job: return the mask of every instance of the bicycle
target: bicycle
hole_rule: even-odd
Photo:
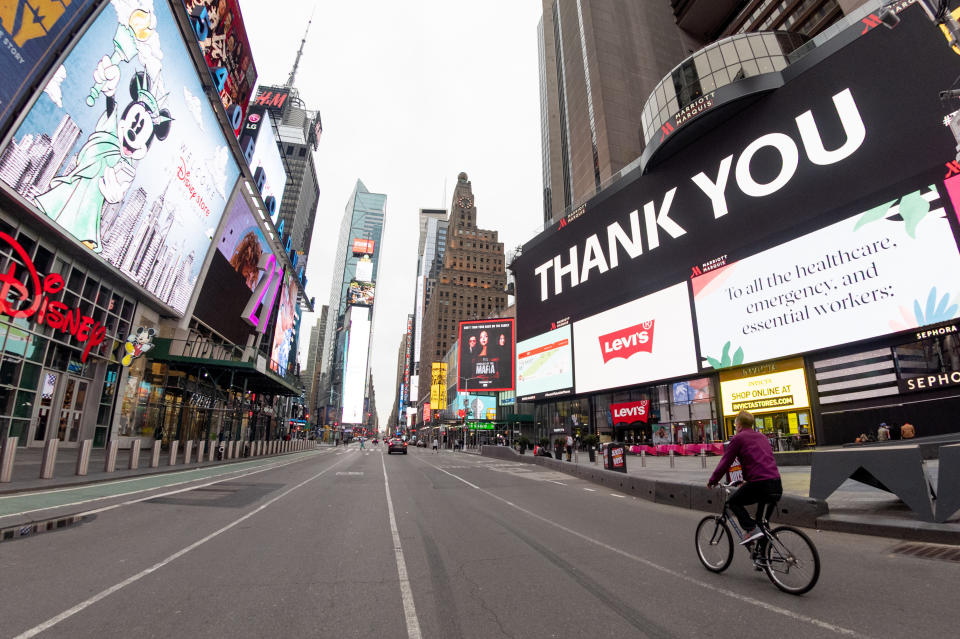
[[[758,505],[756,521],[763,536],[743,546],[749,551],[756,570],[765,572],[772,583],[783,592],[795,595],[801,595],[811,590],[817,582],[820,574],[820,559],[815,546],[806,534],[791,526],[781,526],[771,529],[767,520],[775,502],[763,502]],[[699,523],[696,530],[695,543],[699,559],[706,569],[719,574],[727,569],[732,561],[734,549],[734,541],[730,531],[731,525],[741,542],[745,537],[728,507],[727,500],[735,487],[730,484],[720,484],[726,493],[721,514],[705,516]]]

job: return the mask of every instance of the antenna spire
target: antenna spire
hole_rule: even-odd
[[[297,71],[309,30],[316,7],[315,4],[306,28],[305,33],[301,42],[300,47],[297,53],[295,61],[288,78],[285,86],[289,87],[293,86],[295,76]]]

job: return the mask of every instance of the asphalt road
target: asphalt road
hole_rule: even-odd
[[[712,637],[926,637],[957,636],[956,594],[960,581],[960,564],[893,553],[896,540],[813,532],[824,570],[816,589],[800,598],[780,593],[739,549],[730,570],[718,576],[703,570],[694,552],[693,531],[702,514],[641,501],[542,468],[463,454],[411,448],[408,455],[388,455],[382,450],[352,446],[292,455],[243,477],[165,488],[82,504],[75,511],[107,508],[70,528],[0,543],[0,637],[361,637],[365,638]]]

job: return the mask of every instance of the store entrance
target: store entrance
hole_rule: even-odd
[[[815,445],[813,430],[810,425],[810,414],[808,410],[797,410],[772,413],[760,415],[754,415],[756,422],[756,430],[762,432],[770,438],[773,449],[778,451],[802,450]],[[727,416],[725,420],[726,429],[731,436],[735,433],[734,424],[735,416]]]
[[[40,445],[53,436],[52,429],[56,428],[56,437],[62,442],[76,445],[81,434],[85,404],[90,380],[46,369],[43,374],[39,404],[33,432],[33,445]]]

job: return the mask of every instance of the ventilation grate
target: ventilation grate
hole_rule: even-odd
[[[953,546],[923,543],[904,543],[895,547],[892,551],[893,554],[898,554],[930,559],[960,563],[960,547]]]

